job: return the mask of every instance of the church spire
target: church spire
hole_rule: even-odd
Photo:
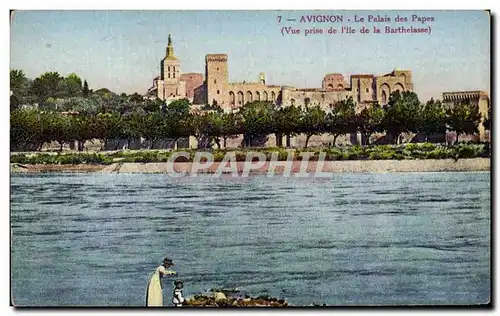
[[[175,57],[174,55],[174,51],[172,43],[171,34],[169,34],[168,39],[168,45],[166,51],[166,57]]]

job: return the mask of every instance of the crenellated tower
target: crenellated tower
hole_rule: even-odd
[[[215,103],[223,108],[229,106],[228,99],[228,87],[229,83],[228,76],[228,56],[225,54],[208,54],[205,59],[206,65],[205,73],[206,83],[206,102],[211,105]]]

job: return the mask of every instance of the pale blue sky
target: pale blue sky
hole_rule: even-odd
[[[75,72],[88,82],[91,89],[106,87],[117,93],[145,93],[159,71],[160,60],[164,57],[168,34],[172,34],[176,55],[181,61],[181,72],[204,72],[204,58],[207,53],[225,53],[229,55],[229,75],[231,81],[256,81],[260,72],[266,72],[268,84],[289,85],[312,88],[320,86],[325,73],[341,73],[345,76],[356,73],[385,74],[396,68],[413,70],[414,89],[423,101],[431,97],[440,97],[443,91],[466,90],[490,90],[490,28],[489,15],[483,11],[219,11],[19,11],[14,13],[11,25],[11,69],[23,69],[28,77],[34,78],[47,71],[57,71],[64,75]],[[417,15],[434,17],[435,21],[430,23],[432,34],[376,34],[293,36],[282,36],[276,16],[295,18],[309,14],[344,14],[344,25],[359,27],[363,24],[345,21],[353,16],[386,15],[392,18],[398,14],[406,16]],[[340,24],[317,23],[300,23],[298,21],[290,24],[297,27],[340,27]],[[384,23],[363,23],[370,28],[375,24],[383,30],[384,25],[399,26],[396,22]],[[406,26],[422,27],[421,23],[402,23]]]

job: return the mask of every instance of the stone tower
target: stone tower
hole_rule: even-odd
[[[227,64],[228,56],[225,54],[208,54],[205,59],[206,65],[205,69],[206,85],[206,100],[207,104],[211,105],[215,103],[223,108],[229,106],[228,99],[228,62]]]
[[[262,84],[266,84],[266,77],[264,72],[261,72],[259,76],[259,83]]]
[[[170,33],[168,39],[168,44],[166,50],[166,54],[165,58],[161,62],[161,79],[164,83],[164,95],[163,99],[170,97],[179,95],[181,91],[178,91],[180,79],[180,62],[175,56]]]

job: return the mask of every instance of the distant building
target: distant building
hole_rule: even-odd
[[[371,74],[352,74],[347,82],[342,74],[334,73],[326,74],[322,82],[321,87],[308,89],[268,84],[265,73],[261,72],[256,82],[229,82],[228,54],[206,54],[205,59],[205,76],[200,73],[189,73],[181,74],[179,59],[174,54],[171,36],[169,35],[165,58],[160,62],[161,68],[160,75],[154,78],[153,85],[148,91],[148,95],[168,101],[184,98],[188,98],[193,104],[202,104],[217,105],[228,111],[234,110],[249,102],[256,101],[270,101],[279,105],[295,105],[300,106],[319,105],[327,109],[337,102],[352,97],[357,104],[363,107],[375,103],[386,104],[392,91],[413,91],[412,74],[410,70],[395,70],[387,74],[378,76]]]
[[[194,73],[186,74],[181,75],[180,68],[180,60],[175,56],[171,37],[169,34],[165,57],[160,61],[160,75],[153,79],[153,86],[148,91],[148,95],[151,97],[155,97],[165,101],[168,103],[175,100],[187,98],[192,102],[200,102],[200,100],[196,100],[196,96],[202,94],[200,91],[203,85],[203,75]]]
[[[477,105],[482,116],[481,121],[479,125],[479,135],[471,135],[481,141],[485,141],[489,140],[489,132],[486,131],[483,125],[484,120],[488,115],[489,110],[491,105],[489,95],[486,91],[456,91],[454,92],[443,92],[442,96],[444,107],[451,107],[462,102],[469,102],[473,105]]]

